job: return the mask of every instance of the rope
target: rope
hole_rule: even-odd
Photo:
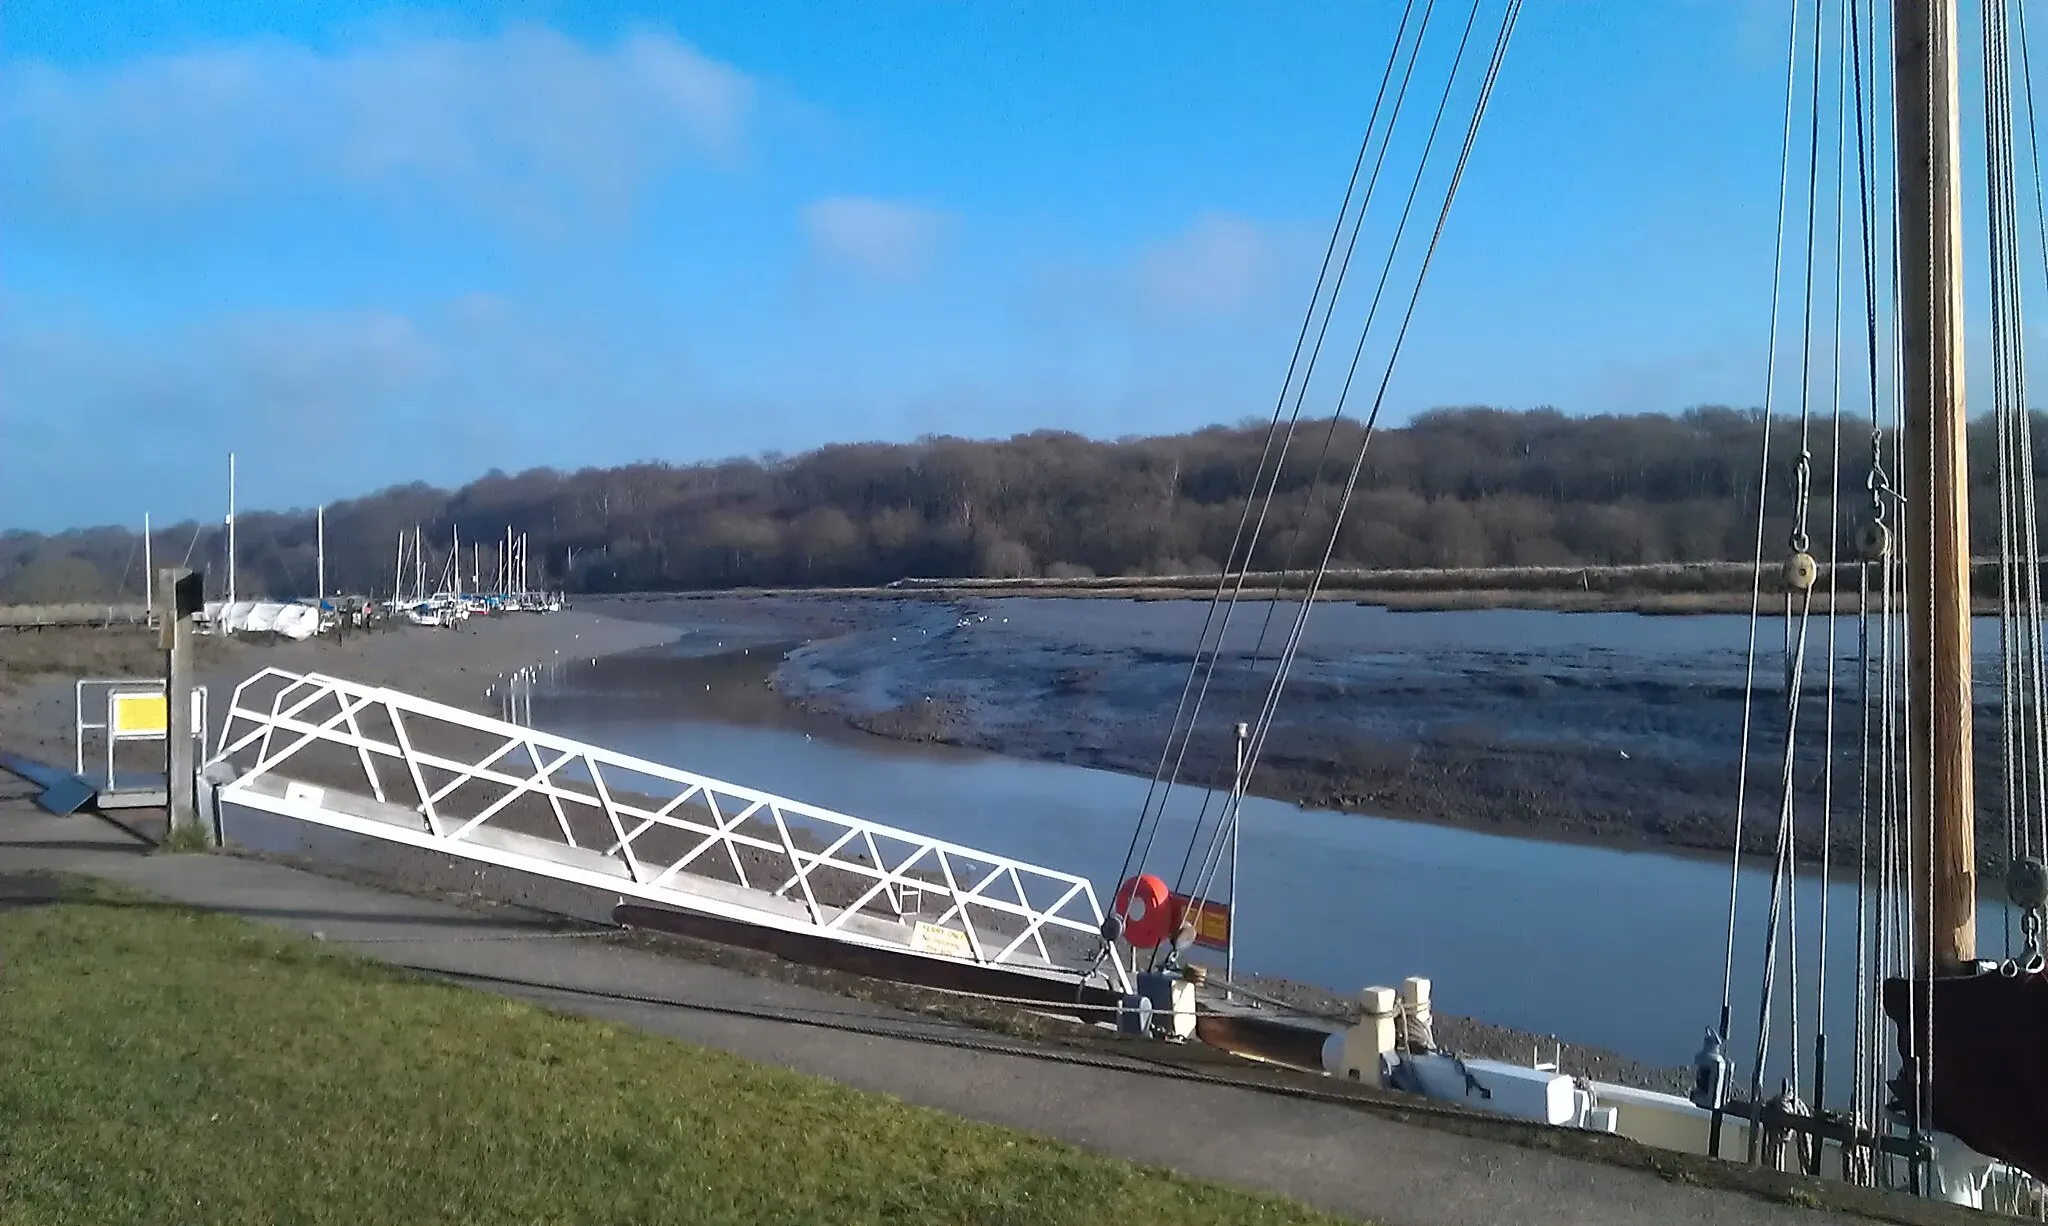
[[[1802,318],[1800,393],[1800,454],[1796,471],[1795,527],[1789,545],[1796,554],[1810,549],[1808,526],[1811,497],[1811,404],[1816,221],[1820,194],[1819,172],[1822,50],[1824,44],[1823,9],[1816,7],[1813,30]],[[1790,1041],[1788,1046],[1791,1084],[1799,1081],[1800,1030],[1799,953],[1797,914],[1797,835],[1792,754],[1797,731],[1801,692],[1797,684],[1788,684],[1787,759],[1784,771],[1778,871],[1788,904],[1788,937]],[[1809,584],[1801,598],[1798,636],[1798,670],[1803,679],[1813,595]],[[1768,1003],[1769,977],[1764,988]],[[1791,628],[1788,604],[1787,632]]]
[[[1756,512],[1757,522],[1734,839],[1731,855],[1720,1037],[1727,1043],[1747,816],[1756,737],[1764,550],[1770,522],[1773,435],[1778,433],[1779,342],[1787,320],[1786,273],[1795,254],[1800,264],[1798,449],[1793,466],[1788,547],[1807,555],[1814,535],[1815,386],[1821,360],[1827,363],[1826,667],[1814,666],[1813,585],[1795,584],[1782,603],[1783,698],[1776,778],[1778,817],[1763,935],[1750,1100],[1761,1103],[1775,1048],[1786,1071],[1784,1097],[1806,1088],[1817,1111],[1830,1095],[1830,999],[1839,919],[1832,893],[1837,807],[1854,803],[1856,852],[1853,1047],[1848,1109],[1861,1127],[1882,1127],[1886,1058],[1875,984],[1912,962],[1915,858],[1930,854],[1904,827],[1931,784],[1909,765],[1908,736],[1913,731],[1910,662],[1898,636],[1897,571],[1908,530],[1890,512],[1905,499],[1890,474],[1903,469],[1898,392],[1903,380],[1897,310],[1880,320],[1881,270],[1892,276],[1891,301],[1897,300],[1898,248],[1880,254],[1880,134],[1894,129],[1877,123],[1880,41],[1875,10],[1848,0],[1828,33],[1826,7],[1795,5],[1787,38],[1786,106]],[[1851,359],[1864,369],[1870,399],[1867,536],[1859,551],[1854,664],[1842,657],[1842,469]],[[1818,920],[1800,932],[1801,754],[1818,749],[1822,758],[1807,787],[1818,792]],[[1863,318],[1846,309],[1852,223],[1858,231]],[[1830,274],[1832,342],[1820,342],[1819,277]],[[1808,131],[1803,183],[1793,180],[1793,124],[1802,118]],[[1822,247],[1821,192],[1833,191],[1833,233]],[[1794,237],[1787,226],[1795,190],[1805,194],[1802,232]],[[1821,164],[1822,126],[1835,124],[1832,170]],[[1849,734],[1837,701],[1856,703],[1856,730]],[[1808,688],[1823,684],[1822,711],[1808,712]],[[1891,345],[1889,385],[1879,361],[1881,336]],[[1824,103],[1825,76],[1835,74],[1832,118]],[[1856,770],[1853,802],[1836,773]],[[1850,185],[1850,124],[1854,123],[1855,185]],[[1752,1129],[1749,1157],[1757,1159],[1762,1138]],[[1851,358],[1852,327],[1865,352]],[[1799,1061],[1810,1052],[1810,1079],[1803,1078]],[[1788,1030],[1791,1042],[1778,1049],[1778,1030]],[[1852,672],[1856,693],[1839,693]],[[1799,980],[1811,968],[1811,994]],[[1811,1047],[1802,1039],[1811,1016]]]
[[[1231,563],[1244,539],[1253,500],[1248,499],[1240,517],[1216,592],[1209,603],[1197,645],[1194,663],[1183,686],[1160,760],[1141,806],[1141,812],[1116,880],[1120,883],[1128,878],[1134,862],[1141,865],[1148,859],[1158,823],[1163,820],[1167,795],[1159,795],[1158,815],[1148,818],[1167,772],[1167,763],[1195,688],[1197,674],[1201,669],[1202,652],[1219,606],[1230,574]],[[1254,494],[1278,434],[1280,417],[1302,355],[1303,345],[1317,313],[1317,305],[1329,274],[1338,239],[1343,230],[1373,136],[1414,7],[1414,0],[1407,0],[1375,101],[1330,238],[1312,297],[1304,318],[1273,414],[1273,418],[1254,482]],[[1323,332],[1327,331],[1338,293],[1347,274],[1352,251],[1372,191],[1390,139],[1383,139],[1380,162],[1376,162],[1372,176],[1367,185],[1367,198],[1361,206],[1324,314]],[[1226,609],[1223,626],[1219,632],[1215,652],[1220,655],[1228,630],[1229,613]],[[1417,52],[1435,1],[1430,0],[1424,14],[1423,28],[1418,29],[1415,47]],[[1233,610],[1244,585],[1244,576],[1240,573],[1236,588],[1231,592],[1229,608]],[[1408,78],[1405,74],[1396,101],[1397,110],[1406,93]],[[1242,570],[1249,571],[1251,546],[1247,545]],[[1189,716],[1187,724],[1187,737],[1192,735],[1195,716]],[[1275,461],[1273,478],[1276,483],[1281,462]],[[1176,759],[1173,774],[1177,778],[1181,762]],[[1390,117],[1386,137],[1391,137],[1392,121]],[[1185,757],[1186,743],[1182,740],[1181,757]],[[1319,353],[1322,338],[1319,332],[1316,349]],[[1138,852],[1141,836],[1144,843],[1144,852]],[[1409,67],[1412,72],[1414,56],[1411,52]],[[1171,783],[1166,783],[1165,791],[1170,796]],[[1302,402],[1297,398],[1296,415]],[[1196,716],[1199,712],[1199,699],[1196,700]],[[1307,381],[1305,377],[1302,382],[1305,391]]]
[[[1987,6],[1984,46],[1984,98],[1987,120],[1987,210],[1990,215],[1993,416],[1996,435],[1996,478],[1999,517],[2000,575],[2001,730],[2004,745],[2003,790],[2008,863],[2017,862],[2023,851],[2027,782],[2020,732],[2019,700],[2025,685],[2025,658],[2017,639],[2019,629],[2015,615],[2022,600],[2015,561],[2018,507],[2012,489],[2017,450],[2010,417],[2009,349],[2005,232],[2006,218],[2001,197],[2003,156],[2000,125],[1995,114],[2000,82],[1996,51],[1999,18],[1995,6]],[[2013,934],[2009,911],[2004,922],[2004,953],[2011,957]]]
[[[1277,495],[1280,464],[1285,459],[1283,450],[1282,461],[1276,462],[1272,482],[1268,485],[1252,542],[1247,545],[1229,607],[1225,613],[1224,631],[1219,636],[1218,645],[1203,676],[1180,755],[1175,762],[1172,775],[1167,782],[1167,796],[1179,781],[1196,722],[1214,676],[1215,669],[1220,660],[1223,636],[1227,634],[1228,623],[1234,611],[1250,570],[1257,537],[1260,533]],[[1350,258],[1390,148],[1392,131],[1399,121],[1422,44],[1428,33],[1428,25],[1434,6],[1433,0],[1425,11],[1407,62],[1378,158],[1375,163],[1365,199],[1361,204],[1352,232],[1351,248],[1347,248],[1345,266],[1348,272]],[[1199,844],[1214,794],[1210,791],[1204,794],[1189,836],[1188,845],[1176,875],[1176,890],[1185,888],[1188,867]],[[1267,613],[1257,640],[1246,658],[1244,675],[1248,678],[1262,653],[1279,593],[1284,587],[1286,570],[1291,567],[1294,544],[1290,543],[1287,555],[1283,562],[1281,578],[1272,598],[1267,601]],[[1295,401],[1292,420],[1297,420],[1305,403],[1306,392],[1320,358],[1330,321],[1334,315],[1335,295],[1333,291],[1331,309],[1325,314],[1323,329],[1318,337],[1308,370],[1303,377]],[[1217,854],[1226,820],[1219,819],[1216,832],[1212,839],[1211,854]],[[1418,183],[1428,156],[1428,149],[1426,145],[1417,170]],[[1398,246],[1402,229],[1397,229],[1393,245]],[[1162,796],[1160,809],[1162,818],[1166,801]],[[1234,808],[1227,820],[1235,820]],[[1378,296],[1376,292],[1373,305],[1377,309]],[[1333,416],[1331,429],[1334,433],[1336,421]],[[1474,0],[1475,17],[1479,0]],[[1383,291],[1385,281],[1383,272],[1381,285]],[[1446,97],[1451,86],[1447,80]],[[1329,444],[1326,435],[1325,456]],[[1454,63],[1452,74],[1454,79],[1456,68]],[[1407,219],[1403,213],[1403,229]],[[1412,205],[1413,192],[1411,188],[1410,201]],[[1295,541],[1299,539],[1298,525]],[[1467,35],[1471,29],[1468,20]],[[1317,471],[1322,468],[1319,459]],[[1292,437],[1290,425],[1289,444]]]
[[[1796,653],[1791,656],[1791,672],[1787,687],[1787,731],[1780,782],[1781,798],[1777,852],[1773,872],[1771,902],[1765,940],[1762,984],[1759,992],[1758,1033],[1749,1099],[1753,1109],[1760,1103],[1769,1047],[1781,917],[1789,901],[1795,911],[1791,936],[1792,998],[1794,1002],[1793,1080],[1797,1080],[1796,1004],[1797,998],[1796,880],[1790,878],[1794,846],[1793,768],[1798,713],[1801,699],[1811,598],[1809,592],[1800,616]],[[1749,1130],[1749,1162],[1757,1161],[1759,1139],[1756,1127]],[[1788,595],[1788,624],[1791,612]]]
[[[2031,824],[2033,855],[2048,859],[2048,755],[2048,722],[2048,693],[2043,693],[2044,678],[2048,673],[2043,667],[2041,585],[2039,570],[2039,551],[2037,542],[2028,549],[2028,563],[2033,575],[2034,602],[2028,607],[2029,623],[2034,630],[2033,652],[2037,687],[2034,696],[2034,730],[2037,741],[2037,778],[2041,779],[2042,797]],[[2048,208],[2044,208],[2038,128],[2033,102],[2025,0],[2019,2],[2018,40],[2028,137],[2030,175],[2038,237],[2048,244]],[[2035,485],[2033,478],[2031,439],[2031,413],[2024,413],[2027,430],[2026,467],[2030,525],[2039,523],[2032,514]],[[2048,1202],[2044,1202],[2043,1212],[2048,1215]]]
[[[1834,803],[1838,586],[1843,397],[1842,378],[1844,334],[1842,310],[1847,191],[1846,157],[1851,13],[1846,4],[1840,8],[1836,107],[1834,277],[1832,312],[1836,340],[1831,363],[1831,440],[1827,566],[1828,588],[1825,709],[1821,819],[1821,860],[1818,876],[1820,904],[1814,1014],[1814,1065],[1809,1100],[1817,1112],[1824,1109],[1827,1091],[1827,983],[1832,892],[1830,879]]]
[[[2048,674],[2043,667],[2043,619],[2038,540],[2031,538],[2026,556],[2032,579],[2033,599],[2028,608],[2028,622],[2033,631],[2032,651],[2035,670],[2034,731],[2036,738],[2036,775],[2042,790],[2031,831],[2033,855],[2048,856],[2048,691]],[[2020,97],[2024,103],[2028,135],[2029,166],[2038,238],[2048,245],[2048,208],[2044,208],[2038,128],[2033,101],[2025,0],[2018,0],[2018,41],[2022,79]],[[2038,520],[2034,513],[2035,486],[2032,464],[2032,415],[2023,408],[2021,421],[2025,430],[2025,465],[2028,526],[2037,530]],[[2025,393],[2026,382],[2022,367],[2019,386],[2022,397]],[[2020,358],[2024,361],[2024,345],[2020,346]],[[2023,303],[2023,294],[2015,295]],[[2018,335],[2024,337],[2023,325]]]
[[[1358,1015],[1300,1005],[1259,991],[1228,978],[1212,977],[1209,982],[1233,994],[1307,1018],[1350,1026],[1358,1023]],[[1397,1008],[1405,1008],[1405,1003],[1396,998]]]
[[[1796,841],[1795,763],[1812,605],[1812,589],[1809,583],[1798,599],[1796,634],[1794,628],[1794,595],[1788,590],[1785,605],[1786,661],[1785,726],[1779,783],[1779,817],[1758,1009],[1758,1029],[1749,1098],[1753,1115],[1760,1105],[1769,1052],[1782,920],[1786,921],[1790,983],[1790,1063],[1792,1083],[1798,1082],[1799,1026]],[[1806,199],[1802,278],[1799,452],[1797,459],[1793,527],[1787,544],[1794,555],[1804,554],[1810,545],[1808,526],[1811,484],[1811,385],[1814,254],[1819,192],[1820,98],[1824,28],[1817,9],[1812,27]],[[1748,1161],[1757,1162],[1761,1140],[1754,1117],[1748,1133]],[[1759,535],[1763,532],[1767,509],[1760,500],[1758,511]],[[1765,438],[1769,439],[1770,413],[1766,411]],[[1797,55],[1795,50],[1793,72],[1796,80]]]
[[[1383,371],[1370,411],[1365,420],[1359,448],[1348,473],[1322,557],[1301,602],[1256,723],[1236,794],[1240,797],[1253,774],[1265,744],[1287,677],[1298,654],[1307,618],[1331,564],[1391,380],[1473,150],[1519,16],[1522,0],[1509,0],[1453,171]],[[1353,356],[1333,417],[1341,416],[1349,398],[1371,322],[1370,316]],[[1424,156],[1432,145],[1467,45],[1461,40],[1444,98],[1431,129]],[[1421,178],[1420,167],[1399,227],[1404,232]],[[1394,258],[1391,251],[1372,305],[1375,314]],[[1215,866],[1213,859],[1196,889],[1202,891]]]
[[[1725,1042],[1729,1031],[1736,922],[1752,734],[1758,630],[1761,614],[1766,502],[1768,498],[1772,424],[1776,392],[1776,371],[1785,245],[1785,221],[1789,190],[1791,139],[1798,55],[1799,7],[1794,4],[1788,37],[1785,117],[1781,145],[1780,179],[1765,376],[1766,389],[1762,417],[1762,442],[1757,501],[1757,524],[1739,757],[1719,1032]]]
[[[2021,281],[2014,113],[2021,100],[2014,90],[2011,72],[2012,33],[2005,5],[1986,6],[1984,60],[1989,230],[1991,254],[1993,387],[2000,517],[2000,648],[2005,660],[2001,698],[2008,870],[2048,849],[2048,829],[2038,842],[2036,815],[2048,822],[2048,764],[2044,764],[2041,584],[2031,414],[2026,406],[2024,293]],[[2042,213],[2037,129],[2030,94],[2025,97],[2037,232],[2048,238],[2048,223]],[[2023,940],[2031,961],[2037,949],[2037,916],[2030,912],[2024,917]],[[2006,965],[2014,968],[2012,914],[2006,908],[2004,927]],[[2023,9],[2019,36],[2023,81],[2031,91]]]
[[[1931,915],[1933,902],[1934,824],[1929,820],[1925,824],[1928,841],[1924,848],[1915,846],[1911,839],[1906,840],[1906,881],[1910,883],[1924,875],[1928,892],[1913,901],[1923,914]],[[1919,1092],[1915,1097],[1912,1125],[1915,1136],[1924,1136],[1927,1130],[1928,1102],[1931,1086],[1932,1041],[1919,1046],[1918,1074]],[[1935,782],[1930,764],[1923,779],[1914,778],[1912,758],[1908,757],[1906,788],[1920,806],[1917,812],[1933,814],[1935,801]],[[1937,78],[1934,56],[1925,56],[1924,97],[1933,98],[1945,83]],[[1926,944],[1915,951],[1914,961],[1920,966],[1932,968],[1934,927],[1931,923],[1920,926],[1926,930]],[[1936,5],[1926,10],[1930,27],[1927,40],[1931,46],[1943,18]],[[1931,603],[1918,593],[1913,593],[1924,625],[1931,624]],[[1917,729],[1920,717],[1912,710],[1911,687],[1909,682],[1906,698],[1906,727]],[[1930,174],[1927,189],[1926,216],[1934,216],[1936,186]],[[1931,1040],[1932,993],[1927,993],[1924,1039]],[[1931,284],[1935,277],[1936,244],[1929,243],[1927,275]],[[1929,866],[1926,873],[1915,872],[1915,854],[1925,855],[1918,863]],[[1912,495],[1931,501],[1933,490],[1908,491]],[[1939,138],[1929,133],[1929,145],[1922,151],[1933,160],[1932,142]],[[1917,810],[1907,807],[1910,831],[1910,816]]]
[[[2040,552],[2031,413],[2027,407],[2024,298],[2020,262],[2015,111],[2025,105],[2036,235],[2048,240],[2048,214],[2042,209],[2038,133],[2032,102],[2024,7],[2018,37],[2024,91],[2014,91],[2011,69],[2013,35],[2006,4],[1985,8],[1984,75],[1992,313],[1992,369],[1999,497],[2000,597],[2000,648],[2004,661],[2001,698],[2008,873],[2023,860],[2048,853],[2048,731],[2045,727]],[[2030,910],[2023,918],[2022,940],[2031,965],[2038,951],[2038,916]],[[2004,908],[2005,967],[2015,969],[2012,908]]]
[[[1857,703],[1859,714],[1859,734],[1857,874],[1855,896],[1857,922],[1851,1099],[1852,1122],[1860,1129],[1870,1117],[1865,1108],[1867,1044],[1872,1032],[1867,1025],[1870,990],[1867,930],[1872,920],[1868,907],[1868,851],[1870,832],[1870,780],[1873,769],[1870,673],[1871,663],[1870,622],[1870,565],[1859,567]]]
[[[1464,27],[1405,200],[1351,363],[1351,376],[1355,375],[1366,340],[1369,336],[1391,277],[1391,273],[1429,167],[1429,161],[1446,115],[1480,10],[1482,0],[1474,0]],[[1245,761],[1245,779],[1249,779],[1263,744],[1264,735],[1277,704],[1280,687],[1284,685],[1288,661],[1283,652],[1282,661],[1276,663],[1274,678],[1261,705]],[[1228,824],[1227,818],[1218,822],[1193,889],[1195,896],[1202,896],[1220,860],[1223,833]],[[1188,848],[1176,877],[1176,890],[1188,886],[1188,873],[1212,797],[1213,791],[1205,796]],[[1339,396],[1325,444],[1326,457],[1351,386],[1351,377],[1347,377]],[[1268,601],[1266,619],[1253,658],[1261,651],[1279,601]],[[1313,599],[1313,586],[1301,602],[1302,613],[1290,638],[1290,644],[1298,644],[1299,627]],[[1426,255],[1422,270],[1417,275],[1417,292],[1427,272],[1428,260]],[[1429,255],[1433,255],[1436,241],[1434,236],[1429,245]],[[1455,176],[1448,195],[1456,194]],[[1297,525],[1295,541],[1299,541],[1302,525]],[[1461,157],[1458,173],[1462,173],[1463,161]],[[1441,234],[1441,220],[1436,235]],[[1447,197],[1445,211],[1450,207]]]
[[[1870,557],[1865,557],[1858,573],[1858,698],[1859,740],[1856,914],[1857,936],[1851,1113],[1858,1128],[1875,1117],[1875,1104],[1865,1105],[1866,1094],[1874,1094],[1877,1075],[1865,1076],[1877,1031],[1869,975],[1869,930],[1874,920],[1869,901],[1869,869],[1871,826],[1871,778],[1873,769],[1881,769],[1883,747],[1873,748],[1873,722],[1871,718]],[[1879,412],[1878,307],[1871,165],[1876,159],[1875,124],[1866,124],[1866,103],[1875,106],[1875,97],[1866,100],[1863,54],[1866,40],[1872,55],[1877,51],[1874,29],[1867,40],[1859,16],[1859,0],[1848,0],[1855,122],[1857,127],[1858,216],[1865,303],[1865,335],[1868,387],[1871,399],[1870,457],[1866,486],[1871,496],[1871,525],[1878,534],[1886,531],[1888,481],[1882,465],[1882,432]],[[1882,553],[1876,563],[1890,569],[1893,554]],[[1874,5],[1869,18],[1874,26]]]
[[[1909,895],[1904,874],[1905,854],[1902,833],[1912,781],[1911,759],[1906,742],[1912,705],[1898,616],[1899,566],[1887,565],[1883,570],[1880,657],[1880,692],[1884,775],[1879,817],[1881,860],[1878,930],[1873,936],[1882,956],[1877,976],[1885,979],[1906,969]],[[1897,210],[1895,197],[1882,197],[1891,201],[1891,213],[1873,232],[1885,237],[1891,299],[1885,322],[1890,394],[1883,399],[1891,413],[1890,468],[1906,484],[1903,419],[1904,352],[1899,311],[1899,288],[1903,279],[1903,255],[1897,239]],[[1880,1028],[1880,1004],[1872,998],[1873,1045],[1876,1073],[1869,1088],[1873,1120],[1880,1105],[1884,1070],[1891,1064],[1877,1039]],[[1879,24],[1873,11],[1871,20],[1873,81],[1877,62],[1896,62],[1897,30]],[[1873,95],[1873,113],[1882,116],[1884,137],[1896,160],[1899,145],[1895,86],[1891,106],[1880,107]],[[1912,546],[1912,526],[1903,515],[1895,525],[1894,556],[1903,558]],[[1881,51],[1876,36],[1882,27],[1891,39]],[[1872,132],[1872,157],[1877,158],[1878,136]],[[1900,503],[1912,492],[1909,487],[1895,496]]]

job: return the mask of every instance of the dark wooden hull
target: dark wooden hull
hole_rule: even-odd
[[[1928,1011],[1930,981],[1895,979],[1885,982],[1881,1003],[1895,1026],[1903,1071],[1894,1086],[1896,1105],[1911,1114],[1923,1106],[1925,1126],[1951,1134],[1982,1154],[2003,1160],[2037,1178],[2048,1178],[2048,978],[2033,973],[2009,977],[1991,972],[1967,976],[1941,977],[1931,981],[1932,1018]],[[1918,1102],[1923,1075],[1928,1083],[1925,1103]],[[1924,1050],[1932,1058],[1923,1074],[1920,1055]]]

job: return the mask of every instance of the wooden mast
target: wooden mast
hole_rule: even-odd
[[[1907,483],[1903,508],[1910,680],[1909,805],[1914,882],[1915,953],[1922,974],[1955,972],[1975,958],[1975,876],[1969,541],[1965,421],[1956,0],[1894,0],[1895,101],[1897,128],[1897,235],[1900,271],[1899,320],[1903,350],[1902,396]]]

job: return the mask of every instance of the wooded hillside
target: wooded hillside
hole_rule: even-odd
[[[1046,431],[994,442],[935,437],[910,444],[840,444],[795,457],[490,475],[452,492],[417,484],[392,488],[327,509],[329,588],[357,592],[390,590],[397,535],[420,525],[434,571],[447,557],[451,528],[483,549],[480,570],[487,579],[506,528],[529,534],[537,582],[574,591],[671,590],[756,586],[871,585],[908,577],[1124,575],[1212,571],[1223,563],[1254,486],[1267,429],[1263,423],[1172,436],[1103,441]],[[1751,411],[1707,407],[1675,415],[1571,417],[1557,411],[1437,410],[1373,438],[1333,560],[1361,567],[1619,564],[1749,558],[1754,548],[1760,418]],[[120,527],[52,534],[0,533],[0,598],[16,601],[102,600],[142,591],[140,535]],[[1360,427],[1324,419],[1299,426],[1252,567],[1313,566],[1326,542]],[[242,592],[309,596],[316,571],[314,515],[244,511],[237,530]],[[189,523],[160,529],[153,543],[159,565],[188,560],[217,579],[223,570],[225,530]],[[1774,428],[1771,551],[1784,536],[1800,432],[1795,422]],[[1869,427],[1844,425],[1842,498],[1860,510],[1868,501]],[[1995,543],[1991,439],[1980,426],[1973,451],[1980,549]],[[1815,553],[1825,555],[1831,453],[1824,421],[1812,427]]]

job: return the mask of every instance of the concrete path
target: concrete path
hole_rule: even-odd
[[[1208,1179],[1278,1193],[1337,1213],[1395,1226],[1586,1226],[1695,1223],[1800,1224],[1859,1221],[1498,1143],[1398,1123],[1360,1111],[1243,1089],[1161,1078],[1125,1068],[1057,1063],[1029,1055],[976,1052],[916,1041],[919,1034],[1018,1048],[1024,1045],[862,1002],[595,939],[536,936],[540,928],[448,905],[382,892],[262,861],[223,856],[154,856],[109,821],[89,816],[51,818],[33,807],[0,791],[0,874],[43,868],[87,873],[187,903],[322,937],[373,957],[462,976],[471,983],[569,1013],[611,1020],[969,1117],[1056,1137],[1079,1146]],[[635,1002],[627,995],[686,1002],[693,1007]],[[849,1031],[847,1025],[890,1031],[887,1036]]]

